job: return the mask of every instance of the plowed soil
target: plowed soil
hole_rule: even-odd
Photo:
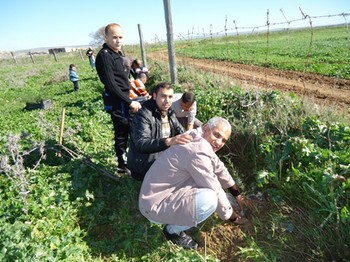
[[[203,59],[181,58],[177,58],[177,63],[185,63],[193,67],[229,78],[241,85],[258,87],[264,89],[268,89],[279,90],[285,92],[292,92],[300,96],[313,98],[316,103],[323,105],[338,106],[347,110],[350,116],[350,80],[323,76],[315,74],[303,72],[277,70],[263,67],[239,64],[228,62]],[[168,57],[166,51],[149,54],[150,58],[155,61],[167,61]]]

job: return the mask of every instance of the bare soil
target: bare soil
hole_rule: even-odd
[[[262,210],[268,210],[269,203],[266,199],[262,200],[259,200],[254,197],[250,199],[255,209],[245,213],[249,223],[242,225],[237,225],[230,221],[222,221],[217,217],[216,213],[205,222],[204,226],[200,229],[198,235],[194,238],[198,241],[199,247],[200,254],[211,254],[223,262],[239,261],[243,257],[239,253],[241,249],[245,247],[245,243],[246,239],[249,235],[254,234],[253,216],[260,217],[265,211]],[[216,224],[215,220],[222,222]]]
[[[235,81],[243,86],[252,86],[267,89],[279,90],[285,92],[292,92],[303,97],[310,97],[314,99],[315,103],[332,106],[335,105],[346,109],[350,115],[350,80],[323,76],[315,74],[303,72],[277,70],[258,66],[245,65],[223,61],[218,61],[203,59],[182,58],[180,57],[177,62],[186,63],[193,67],[229,78],[230,80]],[[168,57],[166,51],[149,54],[150,59],[157,60],[167,61]]]

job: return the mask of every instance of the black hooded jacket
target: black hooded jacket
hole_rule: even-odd
[[[161,114],[154,99],[151,99],[144,102],[140,111],[139,111],[134,115],[131,127],[127,165],[131,172],[134,179],[142,181],[146,173],[160,152],[168,148],[165,142],[166,138],[162,138],[162,123]],[[174,112],[170,108],[167,113],[171,132],[170,137],[173,137],[184,132],[182,125],[178,121]]]

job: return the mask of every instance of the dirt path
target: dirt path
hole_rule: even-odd
[[[252,66],[219,61],[186,58],[186,59],[177,58],[177,63],[186,63],[192,66],[217,74],[223,75],[233,80],[241,82],[241,84],[264,88],[271,88],[277,90],[293,92],[301,96],[307,96],[314,97],[316,103],[327,105],[335,105],[346,108],[350,115],[350,80],[340,79],[332,77],[327,77],[309,73],[289,71],[283,71],[256,66]],[[156,61],[158,60],[167,61],[168,59],[166,52],[160,52],[149,54],[150,58]]]

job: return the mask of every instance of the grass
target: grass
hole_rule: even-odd
[[[277,69],[316,73],[322,75],[350,79],[349,54],[349,33],[345,25],[343,26],[307,29],[293,29],[275,32],[257,32],[257,33],[198,40],[191,40],[179,42],[176,45],[177,54],[186,57],[227,61],[245,64],[252,64]]]
[[[278,92],[260,92],[242,89],[211,75],[186,68],[178,67],[179,84],[175,86],[177,91],[190,90],[195,91],[200,111],[198,117],[204,122],[214,115],[227,117],[235,127],[231,140],[219,153],[236,180],[246,193],[252,197],[260,191],[264,199],[256,204],[258,208],[253,214],[251,228],[238,229],[214,216],[193,233],[201,237],[206,236],[207,241],[202,240],[204,247],[198,251],[184,250],[164,240],[161,226],[149,223],[138,211],[137,201],[140,184],[129,177],[115,173],[116,163],[113,157],[113,133],[110,118],[103,110],[101,95],[102,86],[95,72],[91,72],[88,61],[82,61],[78,54],[59,55],[57,63],[49,56],[38,56],[34,65],[29,62],[15,65],[10,61],[2,61],[0,69],[0,111],[0,150],[1,160],[0,191],[0,205],[3,212],[0,216],[0,259],[4,261],[25,260],[96,261],[222,261],[261,261],[286,260],[321,261],[346,259],[349,245],[349,170],[348,165],[349,141],[346,135],[349,126],[332,121],[341,119],[324,108],[324,113],[315,113],[313,103],[308,104],[292,94],[284,95]],[[32,93],[43,94],[54,101],[54,108],[47,110],[24,111],[26,100]],[[65,122],[64,145],[78,154],[74,158],[65,153],[61,158],[56,152],[62,108],[66,110]],[[166,65],[155,61],[149,61],[150,76],[149,86],[168,79]],[[82,86],[78,92],[74,92],[72,83],[67,80],[69,63],[76,63]],[[31,151],[34,141],[42,142],[46,149],[46,158],[40,159],[40,151]],[[14,156],[22,156],[24,165],[22,181],[16,175],[21,163]],[[19,143],[9,144],[9,133],[20,136]],[[26,184],[26,200],[18,187]],[[11,169],[5,169],[4,155],[8,157]],[[115,179],[104,176],[102,169],[115,175]],[[345,182],[334,180],[336,174],[345,177]],[[28,213],[22,212],[24,200],[28,205]],[[257,103],[251,104],[252,99],[257,99]]]
[[[27,200],[29,209],[28,214],[22,213],[22,202],[17,190],[17,182],[14,170],[8,172],[9,181],[2,168],[0,191],[2,210],[6,210],[7,216],[1,216],[0,225],[3,244],[6,238],[14,245],[0,245],[3,254],[2,261],[18,260],[54,259],[72,261],[133,260],[137,261],[168,260],[200,261],[200,255],[195,252],[181,250],[177,247],[172,247],[163,239],[160,226],[151,225],[138,211],[137,202],[140,184],[129,177],[122,177],[117,181],[104,176],[97,170],[86,165],[84,160],[89,159],[101,169],[115,174],[116,164],[113,155],[113,140],[112,125],[108,114],[104,113],[100,91],[102,87],[95,72],[91,72],[88,63],[75,58],[63,56],[57,64],[35,64],[35,71],[32,64],[1,66],[1,80],[7,84],[2,85],[1,108],[1,117],[0,151],[2,156],[11,155],[10,148],[16,147],[16,154],[23,156],[25,163],[24,171],[28,186]],[[38,110],[28,111],[24,110],[26,100],[32,92],[38,93],[43,92],[54,101],[54,107],[46,111]],[[61,111],[64,106],[66,112],[65,122],[64,145],[79,154],[75,159],[60,157],[49,148],[60,149],[57,145],[61,116]],[[68,72],[68,65],[72,62],[77,64],[82,86],[78,92],[73,92],[73,85],[64,77]],[[29,154],[33,141],[42,141],[47,147],[46,157],[37,168],[33,169],[33,162],[38,156],[36,151]],[[17,134],[21,136],[19,144],[9,146],[8,134]],[[17,70],[21,72],[21,84],[16,85],[13,76]],[[10,232],[18,231],[18,238],[10,237]],[[19,167],[19,163],[14,160],[9,163],[14,167]],[[20,246],[15,245],[16,241],[20,241]],[[63,76],[56,79],[56,75]]]

